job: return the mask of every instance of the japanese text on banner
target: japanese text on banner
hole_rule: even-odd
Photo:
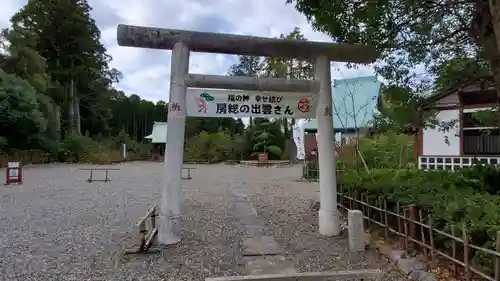
[[[192,90],[188,92],[187,115],[192,116],[221,117],[312,117],[315,113],[314,109],[315,101],[311,94],[287,93],[241,92],[222,90]]]

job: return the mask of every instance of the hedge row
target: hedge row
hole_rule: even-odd
[[[455,172],[441,171],[428,172],[420,170],[396,170],[382,169],[372,171],[370,175],[362,170],[344,170],[339,180],[343,187],[348,187],[365,194],[372,199],[378,198],[387,199],[388,207],[393,209],[397,202],[402,206],[416,204],[427,213],[432,215],[434,219],[434,227],[450,233],[453,227],[457,236],[461,236],[461,226],[465,223],[471,239],[471,244],[494,250],[497,233],[500,229],[500,197],[498,193],[500,189],[500,172],[497,168],[489,166],[477,166],[473,168]],[[493,257],[485,255],[477,251],[473,253],[473,263],[477,268],[491,273]],[[441,247],[449,248],[451,243],[442,241]]]

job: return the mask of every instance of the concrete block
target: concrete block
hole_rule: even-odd
[[[363,213],[359,210],[348,210],[348,233],[349,247],[351,252],[360,252],[365,250],[365,235],[363,223]]]
[[[423,270],[416,270],[414,271],[413,271],[409,274],[412,279],[413,277],[413,280],[422,281],[436,281],[437,279],[430,273]]]
[[[387,253],[391,261],[396,262],[402,258],[404,256],[405,252],[405,251],[397,249],[393,250],[391,250]]]
[[[410,258],[401,258],[396,262],[398,262],[398,266],[400,269],[402,271],[407,274],[409,274],[413,271],[418,270],[423,270],[424,268],[423,264],[416,258],[412,257]]]

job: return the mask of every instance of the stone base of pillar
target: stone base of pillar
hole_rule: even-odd
[[[349,248],[351,252],[361,252],[365,250],[365,235],[363,223],[363,213],[359,210],[348,210],[348,234]]]
[[[172,245],[181,242],[181,237],[176,230],[177,226],[173,223],[171,219],[165,216],[160,215],[159,218],[158,223],[159,227],[158,234],[158,243],[161,245]]]
[[[340,216],[337,210],[328,210],[320,209],[318,213],[319,218],[319,232],[321,235],[328,236],[336,236],[340,234],[341,230],[340,220]]]

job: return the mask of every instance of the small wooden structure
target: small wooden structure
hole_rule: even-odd
[[[262,152],[264,153],[259,153],[258,156],[258,166],[268,166],[269,164],[268,153],[266,152]]]
[[[125,251],[125,254],[154,253],[159,252],[159,250],[150,248],[154,241],[158,233],[158,229],[156,225],[157,209],[157,205],[155,204],[150,208],[145,216],[140,219],[136,225],[138,232],[138,246]]]
[[[336,271],[314,272],[293,273],[275,274],[254,275],[240,276],[229,276],[209,278],[205,278],[205,281],[306,281],[313,280],[317,281],[336,280],[381,280],[382,276],[381,270],[377,269],[366,269],[362,270],[354,270]]]
[[[87,181],[90,183],[93,182],[97,181],[102,182],[108,182],[112,180],[109,178],[108,172],[112,170],[114,171],[117,170],[121,170],[117,168],[81,168],[77,170],[80,171],[90,171],[89,177]],[[99,179],[97,180],[93,179],[93,171],[105,171],[105,179]]]
[[[187,170],[187,176],[185,177],[181,177],[181,179],[187,180],[191,180],[192,178],[191,174],[191,170],[195,170],[197,168],[184,167],[182,168],[183,172],[185,170]]]
[[[5,185],[9,185],[11,183],[15,183],[22,184],[22,165],[18,162],[8,162],[6,173]]]

